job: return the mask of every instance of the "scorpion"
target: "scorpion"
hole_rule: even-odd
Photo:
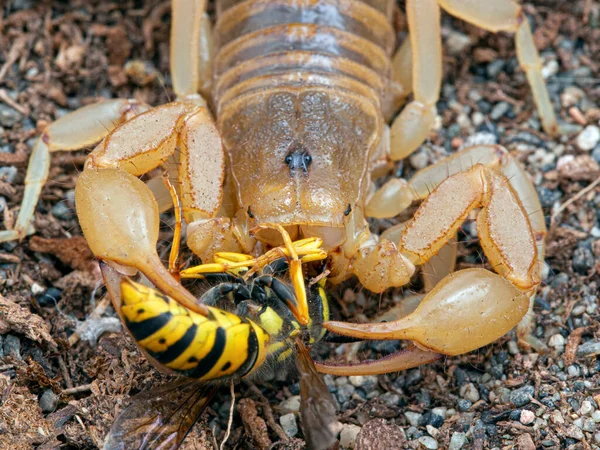
[[[383,323],[358,324],[324,320],[323,328],[356,339],[406,339],[414,344],[382,359],[351,364],[315,363],[319,372],[334,374],[377,374],[403,370],[436,360],[442,355],[459,355],[491,343],[519,324],[518,335],[523,342],[534,343],[527,314],[541,277],[546,229],[539,199],[524,169],[499,145],[480,145],[464,149],[417,173],[408,181],[393,177],[377,189],[374,180],[418,148],[433,127],[442,79],[440,9],[490,31],[514,32],[518,59],[529,81],[544,129],[551,135],[557,132],[556,120],[541,73],[541,63],[526,16],[515,1],[475,2],[471,0],[406,0],[409,36],[395,53],[394,4],[392,0],[218,0],[214,31],[203,0],[172,0],[171,73],[176,100],[153,108],[135,100],[113,99],[81,108],[48,125],[32,149],[22,206],[14,229],[0,232],[0,241],[22,239],[28,232],[38,196],[48,176],[51,151],[80,149],[100,142],[91,153],[76,184],[76,208],[82,230],[94,255],[104,263],[107,286],[112,282],[113,299],[135,291],[144,299],[156,297],[118,277],[141,272],[164,297],[163,303],[193,317],[210,343],[219,332],[230,342],[241,342],[210,305],[198,301],[180,282],[180,278],[202,277],[209,273],[234,273],[238,268],[258,272],[283,255],[289,260],[289,276],[294,295],[281,300],[300,328],[311,324],[311,298],[306,289],[303,267],[326,259],[329,283],[336,284],[354,275],[372,293],[408,284],[419,266],[433,267],[422,271],[428,292],[413,314]],[[453,264],[438,264],[433,257],[448,250],[460,226],[474,212],[482,249],[496,273],[480,268],[453,271]],[[178,271],[174,257],[166,268],[157,253],[159,212],[174,207],[179,217],[176,242],[184,221],[186,244],[205,264]],[[247,333],[255,333],[253,365],[243,358],[227,367],[207,364],[201,379],[247,375],[265,359],[271,336],[264,322],[249,322],[240,312]],[[367,218],[394,218],[416,203],[420,203],[412,218],[377,235],[370,230]],[[168,171],[169,183],[156,178],[144,183],[138,178],[161,166]],[[414,100],[387,126],[411,92]]]

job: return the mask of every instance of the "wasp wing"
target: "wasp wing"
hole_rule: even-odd
[[[104,442],[103,450],[177,450],[186,436],[207,406],[218,387],[213,385],[201,384],[193,380],[182,379],[153,390],[141,393],[133,398],[131,404],[118,416]]]
[[[323,380],[322,376],[318,373],[308,350],[302,343],[297,341],[298,355],[296,359],[296,365],[299,373],[301,404],[300,411],[307,448],[311,450],[327,450],[336,442],[340,424],[337,420],[336,411],[336,405],[332,395]]]

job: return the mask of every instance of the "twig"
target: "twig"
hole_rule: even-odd
[[[233,420],[233,416],[235,403],[235,391],[234,382],[231,380],[230,384],[231,404],[229,414],[229,418],[226,433],[222,442],[219,448],[222,450],[230,435]]]
[[[267,420],[267,423],[271,428],[278,436],[280,440],[285,441],[289,440],[288,436],[285,433],[280,425],[275,421],[271,407],[269,402],[267,398],[265,397],[257,386],[250,382],[247,383],[250,388],[259,398],[261,403],[263,407],[263,412]]]
[[[21,105],[20,105],[9,96],[4,89],[0,89],[0,100],[23,115],[27,117],[30,113],[29,109]]]
[[[58,356],[58,361],[61,372],[68,389],[72,389],[74,387],[69,373],[66,365],[62,357],[63,356]]]
[[[84,392],[90,391],[92,388],[92,384],[84,384],[86,385],[82,385],[66,389],[65,389],[61,392],[65,395],[71,395]]]
[[[597,179],[585,188],[580,191],[560,206],[558,210],[551,216],[551,230],[554,226],[555,221],[559,214],[561,214],[566,208],[600,184],[600,176]]]
[[[110,304],[110,299],[108,295],[105,295],[98,303],[94,311],[90,314],[86,320],[100,318],[106,309]],[[69,345],[72,346],[79,341],[80,337],[78,333],[73,333],[68,339]]]

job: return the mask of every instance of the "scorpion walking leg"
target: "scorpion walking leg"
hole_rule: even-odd
[[[102,139],[116,126],[134,115],[144,111],[146,107],[133,100],[118,99],[103,102],[87,106],[66,115],[49,125],[42,133],[34,145],[27,169],[24,194],[19,214],[14,229],[0,232],[0,242],[15,240],[24,238],[28,231],[40,193],[47,180],[50,163],[50,152],[79,150],[95,143]]]
[[[436,105],[441,87],[442,73],[442,51],[440,23],[440,9],[435,0],[407,0],[406,8],[410,37],[410,48],[412,55],[412,82],[414,94],[414,101],[407,105],[393,123],[391,129],[391,159],[396,160],[403,159],[415,150],[424,141],[432,127],[436,116]],[[395,70],[399,69],[395,61]],[[404,48],[405,53],[410,49]],[[399,66],[406,67],[406,63]]]
[[[438,0],[439,5],[451,14],[486,30],[494,32],[506,31],[515,33],[516,46],[518,60],[526,75],[533,92],[534,99],[545,131],[552,136],[558,135],[558,127],[555,115],[541,71],[542,64],[534,42],[529,23],[522,10],[521,6],[512,0],[507,0],[488,2],[473,2],[469,0]]]
[[[199,91],[204,95],[209,95],[212,73],[212,62],[213,50],[212,33],[210,21],[205,11],[207,0],[172,0],[172,15],[170,55],[173,88],[178,98],[183,98],[196,95]]]

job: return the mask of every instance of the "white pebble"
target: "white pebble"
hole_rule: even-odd
[[[289,398],[285,400],[280,404],[280,408],[287,413],[295,413],[299,412],[300,408],[300,397],[301,396],[297,395]]]
[[[449,450],[460,450],[467,442],[467,438],[465,433],[458,432],[454,432],[452,435],[449,446]]]
[[[410,425],[417,427],[419,426],[419,421],[422,416],[422,414],[414,412],[408,411],[406,413],[405,411],[405,416]]]
[[[356,438],[361,429],[362,428],[358,426],[353,424],[344,424],[340,436],[340,447],[347,449],[354,449],[356,444]]]
[[[516,355],[519,353],[519,349],[517,343],[514,341],[509,341],[508,344],[508,350],[511,355]]]
[[[558,73],[559,69],[559,63],[555,59],[551,59],[542,67],[541,72],[544,79],[546,79]]]
[[[285,415],[281,416],[279,420],[282,428],[287,436],[291,438],[295,436],[298,432],[298,427],[295,415],[294,413],[290,413]]]
[[[434,450],[438,449],[438,445],[436,440],[434,438],[427,436],[423,436],[418,439],[418,440],[425,448],[430,450]]]
[[[31,290],[32,294],[37,295],[39,295],[43,293],[46,289],[40,285],[38,283],[34,282],[31,287]]]
[[[460,396],[474,403],[476,402],[480,399],[480,395],[477,389],[474,385],[473,383],[467,383],[460,388]]]
[[[528,425],[532,423],[535,419],[535,414],[531,411],[524,409],[521,411],[520,418],[520,422],[524,425]]]
[[[557,348],[560,347],[564,347],[565,343],[565,341],[564,337],[560,334],[556,334],[552,336],[551,336],[547,344],[551,347]]]
[[[431,425],[426,425],[426,429],[429,435],[430,435],[435,438],[437,438],[440,433],[440,432],[438,429]]]
[[[600,410],[595,410],[592,414],[592,418],[596,423],[600,422]]]
[[[582,132],[577,136],[576,143],[579,148],[584,151],[589,151],[593,149],[597,145],[600,140],[600,128],[594,125],[589,125],[584,128]]]

